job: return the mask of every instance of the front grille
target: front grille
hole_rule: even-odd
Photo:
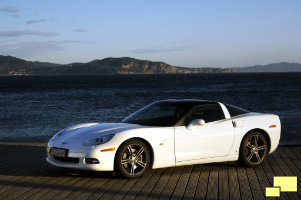
[[[53,158],[59,161],[65,162],[78,163],[79,163],[79,158],[67,157],[60,157],[54,156]]]

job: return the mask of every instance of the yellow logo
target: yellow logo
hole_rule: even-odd
[[[280,192],[297,192],[297,176],[274,176],[273,183],[273,187],[266,187],[266,197],[280,197]]]

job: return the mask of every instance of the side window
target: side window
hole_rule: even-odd
[[[222,110],[219,105],[215,104],[207,104],[209,105],[204,105],[198,106],[192,109],[191,113],[188,115],[185,121],[185,125],[186,124],[190,123],[193,119],[203,119],[207,123],[220,120],[225,118],[224,114]]]
[[[229,112],[231,116],[232,117],[248,113],[249,111],[246,110],[232,105],[226,104],[225,105]]]

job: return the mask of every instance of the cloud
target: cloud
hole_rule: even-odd
[[[37,13],[31,13],[26,16],[32,17],[36,17],[40,15]]]
[[[15,7],[2,7],[1,9],[0,7],[0,12],[3,12],[10,13],[12,18],[19,18],[19,14],[17,13],[21,10],[19,8]]]
[[[171,48],[140,48],[131,50],[132,53],[139,54],[149,54],[153,53],[168,52],[182,51],[186,48],[182,47],[173,47]]]
[[[88,30],[83,28],[78,28],[73,31],[75,32],[88,32]]]
[[[27,24],[31,24],[38,23],[46,22],[48,20],[44,19],[38,19],[36,20],[31,20],[27,21]]]
[[[19,12],[19,8],[13,7],[2,7],[1,9],[0,7],[0,12],[2,12],[15,13]]]
[[[34,56],[43,55],[46,53],[53,51],[62,51],[66,49],[67,48],[66,44],[79,43],[85,43],[82,41],[71,40],[57,41],[50,40],[48,41],[35,41],[17,42],[9,44],[3,45],[1,45],[0,51],[0,55],[10,55],[20,57],[27,57]]]
[[[12,14],[11,17],[14,18],[19,18],[21,16],[18,14]]]
[[[46,37],[58,36],[59,34],[55,32],[46,32],[38,31],[22,30],[17,30],[15,31],[0,31],[0,37],[17,37],[29,35],[39,36]]]
[[[83,41],[77,40],[63,40],[59,42],[62,43],[67,44],[74,43],[85,43]]]
[[[61,45],[54,41],[45,41],[41,42],[37,41],[28,41],[26,42],[19,42],[12,44],[2,45],[1,48],[0,53],[3,55],[10,55],[22,57],[23,56],[31,56],[42,55],[46,52],[53,51],[63,50],[63,48]]]

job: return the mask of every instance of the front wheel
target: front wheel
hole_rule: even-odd
[[[130,178],[137,178],[141,176],[146,170],[149,166],[150,160],[150,155],[149,150],[145,144],[139,140],[135,139],[130,139],[121,145],[117,152],[115,162],[115,170],[117,174],[123,176],[121,177]]]
[[[264,135],[261,133],[257,131],[252,131],[246,135],[242,141],[240,149],[240,152],[239,161],[243,164],[250,167],[255,167],[261,164],[266,158],[267,157],[269,148],[268,147],[268,143]]]

